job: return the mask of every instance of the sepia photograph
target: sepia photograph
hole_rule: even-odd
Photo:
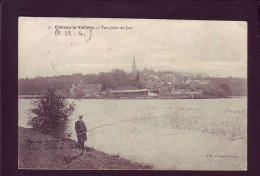
[[[96,18],[40,17],[19,17],[18,26],[18,169],[57,170],[183,170],[210,171],[247,171],[247,109],[248,105],[247,94],[247,41],[248,27],[246,21],[183,20],[165,19]]]

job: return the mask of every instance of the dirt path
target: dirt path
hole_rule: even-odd
[[[64,140],[59,140],[51,136],[42,134],[34,131],[30,129],[19,127],[18,148],[18,168],[43,169],[152,169],[152,166],[133,162],[122,158],[117,155],[109,155],[105,153],[92,148],[89,148],[87,152],[83,152],[76,148],[76,142],[70,139]]]

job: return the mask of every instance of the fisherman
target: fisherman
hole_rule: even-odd
[[[87,141],[87,137],[86,134],[87,130],[86,126],[83,121],[82,118],[83,120],[83,116],[81,115],[80,114],[79,119],[75,124],[75,129],[77,133],[78,142],[78,146],[81,150],[82,148],[82,151],[85,151],[84,142]]]

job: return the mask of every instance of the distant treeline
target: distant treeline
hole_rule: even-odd
[[[98,74],[88,74],[84,75],[79,73],[70,75],[64,75],[48,77],[38,77],[30,79],[26,78],[26,79],[18,79],[19,89],[19,95],[44,95],[48,89],[54,90],[64,95],[69,95],[71,89],[73,84],[77,84],[81,83],[88,84],[102,84],[101,90],[103,91],[107,89],[115,89],[121,87],[133,87],[137,86],[136,79],[136,74],[133,78],[133,75],[122,70],[115,69],[110,72],[102,72]]]
[[[114,69],[110,72],[102,72],[98,74],[85,74],[87,75],[79,74],[66,75],[47,77],[38,77],[30,79],[19,79],[19,95],[44,95],[49,88],[67,97],[71,96],[70,91],[73,85],[84,84],[101,84],[101,91],[104,91],[108,89],[133,89],[148,88],[152,89],[154,88],[148,85],[152,85],[155,88],[157,84],[161,86],[164,81],[167,85],[167,81],[170,80],[166,80],[164,75],[173,75],[174,79],[173,78],[172,83],[175,89],[203,90],[204,94],[212,95],[213,96],[218,93],[219,89],[226,91],[228,95],[237,96],[242,96],[247,95],[247,80],[243,78],[236,78],[232,77],[224,78],[214,78],[200,74],[196,74],[196,75],[184,73],[168,71],[155,71],[151,69],[144,69],[143,71],[139,71],[135,73],[128,73],[123,70]],[[197,80],[206,81],[208,84],[196,84],[191,81],[191,83],[188,82],[191,80]]]

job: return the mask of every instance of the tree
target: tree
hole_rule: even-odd
[[[136,82],[139,82],[139,72],[138,70],[136,77]]]
[[[223,91],[223,96],[225,97],[233,95],[232,94],[231,88],[226,84],[222,84],[218,87]]]
[[[104,91],[104,90],[112,88],[113,89],[117,87],[118,86],[116,81],[114,79],[113,75],[110,73],[106,73],[102,72],[98,74],[100,75],[99,76],[100,82],[102,86],[101,90]]]
[[[68,126],[69,119],[68,119],[72,114],[73,113],[75,104],[74,103],[70,103],[63,97],[54,93],[53,91],[49,92],[49,93],[41,98],[32,102],[33,107],[29,110],[29,118],[28,125],[32,126],[33,129],[40,132],[51,135],[55,137],[60,138],[64,137],[66,130]]]

